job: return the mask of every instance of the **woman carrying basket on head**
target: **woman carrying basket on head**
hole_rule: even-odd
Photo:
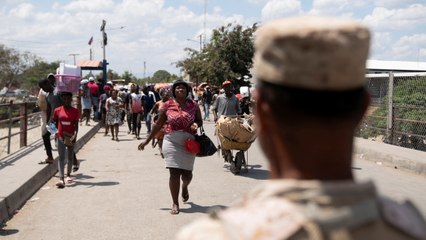
[[[73,165],[74,155],[74,143],[76,142],[79,126],[78,128],[78,123],[80,115],[79,110],[71,106],[72,100],[72,93],[68,92],[63,92],[59,95],[64,105],[54,109],[53,120],[58,129],[57,136],[58,149],[59,157],[58,168],[60,181],[55,185],[59,188],[64,188],[66,183],[68,184],[72,183],[71,172]],[[67,157],[67,176],[65,180],[64,178],[65,160]]]

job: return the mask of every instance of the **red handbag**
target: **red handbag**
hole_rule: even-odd
[[[184,144],[185,144],[185,149],[190,153],[195,155],[199,153],[200,151],[200,143],[197,141],[193,139],[187,139]]]

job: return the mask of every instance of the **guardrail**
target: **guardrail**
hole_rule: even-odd
[[[27,134],[29,130],[40,127],[40,112],[36,110],[36,102],[25,102],[15,103],[11,101],[7,104],[0,104],[0,128],[3,132],[0,136],[0,141],[7,140],[7,154],[10,154],[11,152],[12,137],[19,135],[19,148],[27,146],[28,142]],[[12,132],[16,125],[19,125],[19,131]],[[7,131],[7,134],[4,133]]]

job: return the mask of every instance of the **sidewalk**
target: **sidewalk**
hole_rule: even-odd
[[[376,162],[378,164],[382,164],[389,167],[397,169],[401,169],[417,174],[421,175],[426,176],[426,152],[416,150],[383,143],[364,139],[360,138],[355,138],[355,154],[358,154],[360,158],[365,160],[372,161]]]
[[[53,176],[57,173],[57,169],[58,154],[52,139],[53,154],[55,158],[55,164],[38,164],[47,157],[44,148],[42,138],[32,144],[8,156],[1,161],[0,162],[0,179],[1,183],[0,192],[0,224],[14,215],[15,211],[25,204],[25,202]],[[80,126],[78,138],[75,147],[76,152],[81,149],[100,128],[100,123],[93,126]]]

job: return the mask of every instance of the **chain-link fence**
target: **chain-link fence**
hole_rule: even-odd
[[[426,151],[426,73],[387,73],[385,74],[367,74],[368,84],[368,89],[371,95],[371,105],[361,125],[358,133],[360,137],[371,139],[418,150]]]

